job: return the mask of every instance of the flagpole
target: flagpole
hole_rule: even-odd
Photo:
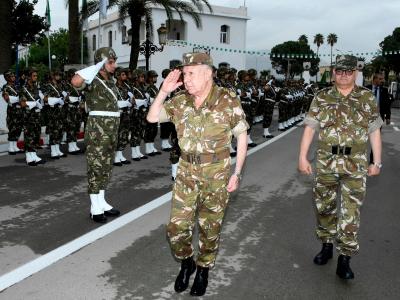
[[[84,30],[83,26],[84,26],[82,23],[81,38],[81,67],[83,67],[83,39],[84,41],[83,35],[84,31],[83,28]]]
[[[50,39],[50,29],[47,33],[48,41],[48,51],[49,67],[50,72],[52,68],[51,63],[51,54]]]
[[[101,14],[99,10],[99,16],[98,31],[98,47],[96,48],[100,48],[100,34],[101,30],[100,32],[101,26]]]

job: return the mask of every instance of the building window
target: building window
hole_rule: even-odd
[[[122,44],[124,44],[128,43],[127,28],[126,26],[122,26],[121,29],[122,40]]]
[[[171,60],[169,63],[169,68],[172,69],[173,69],[178,66],[182,64],[183,63],[179,60]]]
[[[229,41],[230,29],[228,25],[223,25],[221,26],[220,35],[220,43],[227,44],[229,44]]]
[[[112,33],[111,29],[108,33],[108,46],[111,47],[112,47]]]
[[[96,49],[97,44],[96,41],[96,35],[93,35],[92,38],[92,50],[95,51]]]
[[[182,22],[179,20],[167,20],[166,23],[168,30],[168,39],[171,40],[183,40],[185,39],[186,31],[186,22]]]

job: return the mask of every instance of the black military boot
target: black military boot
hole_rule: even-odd
[[[175,291],[178,293],[182,292],[186,290],[189,284],[189,280],[191,275],[193,274],[196,269],[196,265],[192,257],[187,258],[181,261],[181,268],[179,273],[176,279],[174,287]]]
[[[208,276],[209,268],[203,267],[198,266],[197,269],[196,275],[190,293],[190,295],[195,296],[201,296],[205,294],[208,283]]]
[[[339,255],[338,260],[336,273],[340,278],[345,279],[354,279],[354,274],[351,269],[350,266],[350,262],[351,256]]]
[[[323,243],[322,250],[316,255],[314,259],[314,263],[318,265],[325,265],[328,261],[328,260],[332,258],[333,254],[333,244],[331,243]]]

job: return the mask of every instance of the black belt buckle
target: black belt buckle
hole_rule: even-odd
[[[343,146],[334,145],[333,147],[332,145],[332,154],[346,155],[350,155],[351,153],[351,147]]]

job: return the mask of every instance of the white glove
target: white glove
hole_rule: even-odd
[[[127,103],[127,107],[130,107],[128,108],[132,107],[132,102],[131,104],[130,98],[129,98],[125,100]]]
[[[128,91],[128,95],[130,99],[133,99],[134,97],[133,93],[132,93]]]
[[[62,91],[62,95],[65,97],[69,96],[67,95],[69,94],[65,91]]]
[[[53,106],[57,104],[59,104],[60,98],[52,97],[48,97],[47,103],[51,106]]]
[[[123,100],[118,100],[118,107],[120,108],[124,108],[129,107],[129,103],[130,105],[129,101]]]
[[[41,104],[41,99],[37,99],[39,100],[36,100],[36,107],[40,109],[44,108],[43,107],[42,102]]]
[[[62,107],[64,104],[64,102],[62,98],[59,98],[59,102],[58,102]]]
[[[42,101],[44,98],[44,93],[43,95],[42,91],[39,91],[39,96]]]
[[[29,110],[32,110],[35,106],[36,108],[37,103],[36,101],[26,101],[27,107],[28,105]]]
[[[9,98],[10,104],[14,104],[19,102],[19,96],[9,96]]]
[[[148,99],[150,99],[150,95],[147,93],[145,93],[145,97]]]
[[[246,92],[246,96],[247,98],[251,98],[251,93],[250,92]]]
[[[95,65],[85,68],[76,72],[76,73],[84,79],[86,84],[91,84],[94,78],[103,66],[107,60],[107,58],[104,58],[103,60]]]
[[[147,100],[143,99],[135,99],[136,104],[137,108],[140,108],[142,106],[147,107]]]

